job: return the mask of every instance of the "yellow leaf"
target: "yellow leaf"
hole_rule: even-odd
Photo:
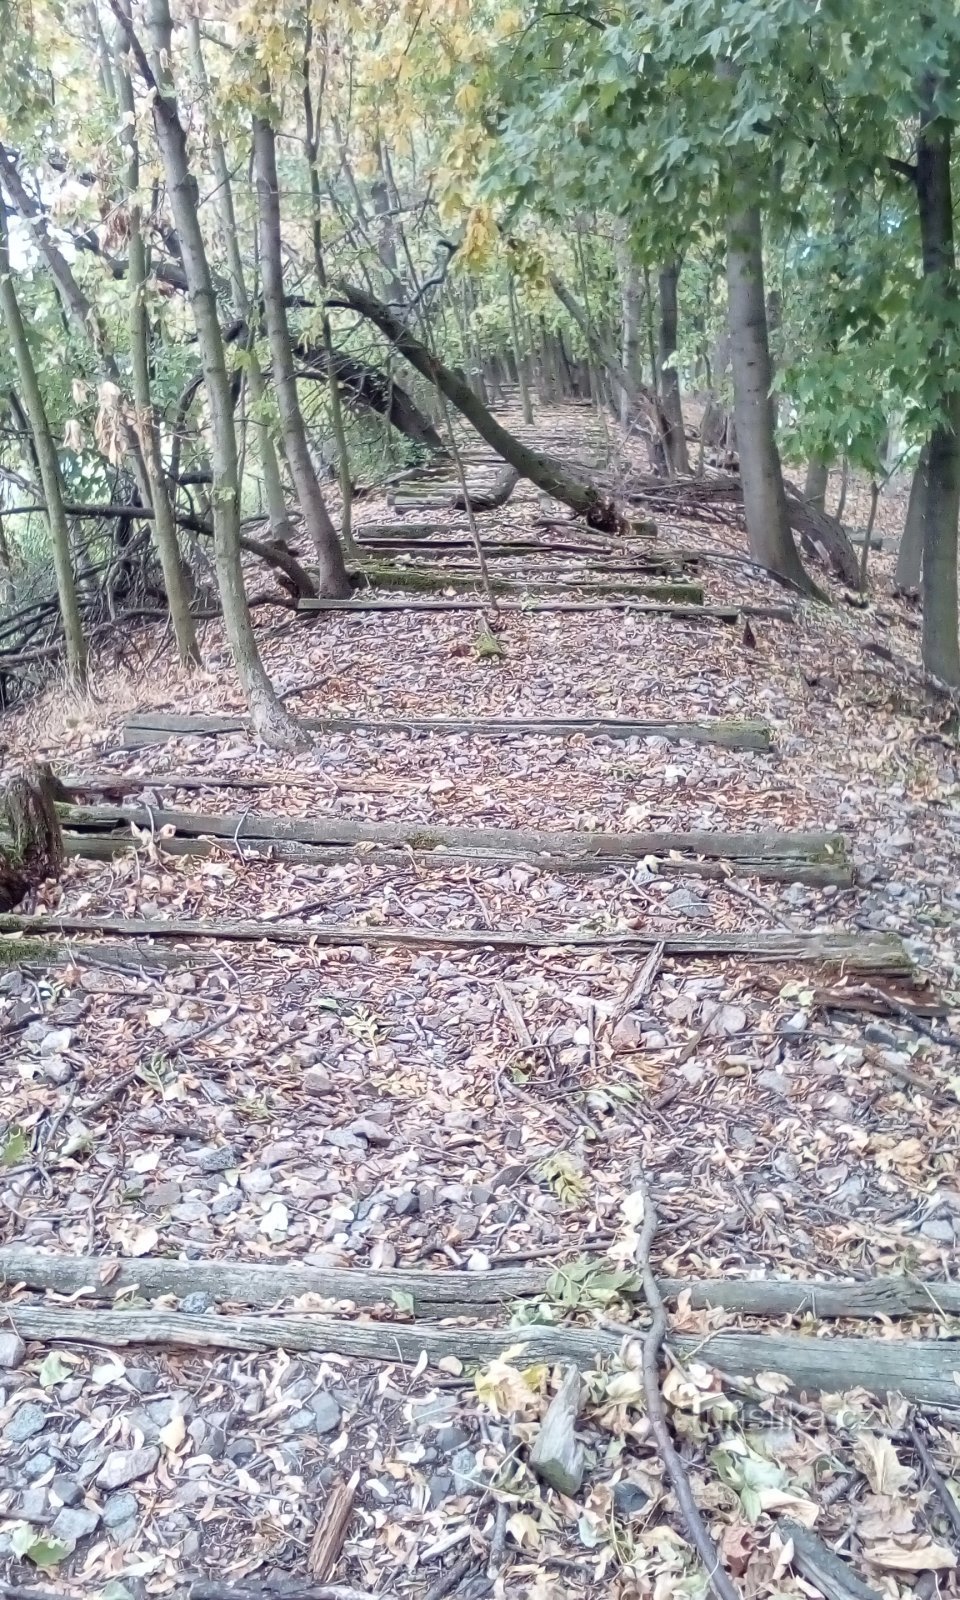
[[[480,89],[473,83],[464,83],[457,91],[454,97],[454,103],[457,109],[464,113],[468,113],[476,109],[482,99]]]
[[[171,1452],[176,1452],[184,1442],[186,1431],[185,1418],[177,1412],[164,1427],[159,1430],[159,1439],[164,1448]]]
[[[542,1366],[532,1367],[523,1372],[502,1358],[492,1362],[475,1377],[475,1387],[479,1399],[497,1416],[520,1413],[536,1408],[546,1368]]]
[[[874,1493],[896,1496],[913,1477],[913,1470],[902,1465],[890,1440],[869,1434],[863,1434],[855,1442],[853,1452],[854,1460],[867,1478]]]
[[[943,1545],[919,1539],[906,1542],[889,1540],[865,1549],[864,1556],[870,1564],[887,1570],[909,1572],[932,1571],[957,1568],[957,1559],[952,1550]]]
[[[518,9],[510,8],[500,13],[495,23],[494,32],[498,38],[506,38],[517,32],[522,23],[522,14]]]
[[[540,1528],[534,1519],[529,1513],[517,1512],[509,1517],[506,1524],[507,1530],[520,1548],[536,1549],[540,1543]]]

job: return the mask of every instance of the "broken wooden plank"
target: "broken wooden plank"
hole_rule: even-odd
[[[313,1579],[322,1583],[332,1576],[338,1563],[352,1514],[360,1473],[356,1469],[349,1479],[341,1480],[331,1490],[322,1508],[322,1514],[312,1538],[307,1557],[307,1570]]]
[[[219,814],[108,804],[85,806],[58,803],[56,809],[63,826],[75,832],[135,827],[155,833],[168,827],[181,836],[229,839],[239,844],[249,840],[285,840],[317,845],[369,844],[406,847],[421,851],[487,851],[504,857],[573,855],[638,859],[676,854],[726,861],[801,861],[846,864],[846,845],[843,835],[818,831],[722,833],[709,831],[617,833],[572,830],[560,832],[496,828],[472,828],[420,822],[378,822],[363,818],[260,816],[249,813]]]
[[[549,1404],[529,1453],[529,1462],[537,1476],[563,1495],[575,1495],[581,1487],[585,1461],[584,1447],[576,1437],[575,1430],[581,1404],[581,1375],[578,1366],[568,1367],[558,1390]]]
[[[179,968],[206,965],[206,958],[200,953],[185,958],[183,953],[160,946],[111,944],[107,945],[53,941],[37,938],[0,938],[0,973],[9,968],[43,971],[68,965],[95,966],[138,974],[168,968]]]
[[[435,735],[468,735],[487,738],[538,736],[625,739],[656,737],[668,740],[746,750],[770,750],[772,732],[767,724],[754,720],[709,719],[699,722],[604,717],[586,718],[561,717],[544,719],[500,718],[481,720],[446,717],[410,718],[383,718],[362,716],[305,718],[302,725],[312,732],[331,733],[367,732],[375,735],[397,733]],[[251,731],[249,720],[241,716],[189,716],[147,711],[128,718],[123,727],[123,743],[128,748],[165,741],[178,735],[209,736]]]
[[[311,1267],[302,1264],[209,1259],[186,1260],[164,1257],[72,1256],[15,1244],[0,1247],[0,1278],[4,1283],[108,1302],[135,1289],[146,1298],[202,1292],[218,1301],[265,1308],[307,1294],[366,1307],[387,1303],[396,1292],[410,1296],[415,1306],[472,1308],[508,1305],[515,1300],[563,1292],[564,1266],[528,1266],[477,1273],[450,1270]],[[851,1283],[785,1279],[657,1279],[664,1300],[687,1296],[692,1309],[722,1308],[736,1314],[769,1317],[810,1315],[820,1320],[888,1318],[922,1315],[960,1315],[960,1282],[924,1281],[901,1274]],[[624,1297],[642,1297],[639,1281],[624,1283]],[[581,1260],[570,1264],[580,1270]]]
[[[116,918],[92,912],[89,916],[0,914],[0,934],[55,935],[109,934],[128,939],[220,940],[230,942],[296,945],[393,947],[419,949],[553,949],[610,950],[628,954],[646,950],[662,942],[665,955],[681,957],[744,957],[757,961],[795,962],[838,965],[853,973],[912,975],[915,967],[898,935],[878,933],[867,936],[835,930],[745,930],[715,933],[696,931],[599,933],[574,930],[451,929],[219,920]]]
[[[754,878],[761,882],[786,882],[822,886],[850,887],[854,871],[847,862],[780,861],[745,858],[721,862],[688,857],[647,857],[644,862],[659,876],[699,877],[706,880],[725,881],[731,876]],[[408,869],[413,861],[424,867],[438,862],[435,851],[362,844],[357,846],[317,845],[289,841],[243,837],[235,847],[243,859],[279,860],[325,867],[354,864],[370,867]],[[572,876],[634,871],[637,865],[636,858],[586,855],[574,853],[551,854],[499,853],[495,851],[444,849],[438,863],[444,867],[454,865],[501,868],[512,865],[526,865],[541,873]],[[65,854],[70,858],[107,860],[143,847],[143,839],[132,833],[67,833],[63,837]],[[204,857],[219,851],[234,851],[233,840],[173,837],[158,842],[163,855],[178,857]]]
[[[451,1355],[468,1364],[482,1364],[501,1356],[507,1348],[518,1349],[515,1364],[574,1362],[587,1371],[620,1353],[623,1340],[605,1329],[541,1325],[496,1328],[420,1323],[361,1322],[292,1315],[263,1316],[189,1315],[160,1309],[107,1311],[29,1305],[7,1301],[5,1309],[10,1325],[26,1340],[78,1342],[106,1347],[163,1346],[261,1351],[298,1350],[389,1362],[417,1362],[424,1353],[432,1363]],[[734,1376],[750,1378],[761,1372],[781,1373],[798,1393],[841,1392],[860,1387],[881,1397],[892,1391],[917,1404],[953,1406],[956,1401],[956,1349],[951,1341],[864,1339],[810,1339],[803,1336],[723,1333],[669,1336],[670,1349]]]

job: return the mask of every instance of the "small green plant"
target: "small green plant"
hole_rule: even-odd
[[[568,1310],[595,1307],[607,1307],[631,1293],[638,1285],[636,1272],[606,1268],[595,1260],[583,1259],[563,1266],[550,1278],[546,1292],[547,1298],[556,1305]]]
[[[498,661],[506,659],[506,652],[501,641],[485,624],[478,631],[474,640],[474,653],[479,661]]]

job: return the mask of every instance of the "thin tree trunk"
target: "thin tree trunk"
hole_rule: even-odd
[[[109,2],[125,32],[140,71],[152,94],[152,114],[188,284],[208,402],[211,430],[212,511],[216,568],[226,632],[256,733],[271,745],[289,748],[301,743],[305,737],[285,712],[260,660],[244,587],[240,545],[240,487],[232,395],[218,315],[216,295],[199,220],[197,183],[190,170],[184,127],[180,119],[171,72],[172,19],[168,0],[149,0],[148,23],[155,69],[115,0]]]
[[[870,490],[871,498],[870,507],[861,554],[859,572],[860,588],[865,590],[870,549],[880,496],[880,483],[874,478],[871,482]]]
[[[206,73],[198,18],[188,11],[185,18],[193,73],[204,105],[211,166],[214,182],[212,198],[217,212],[227,265],[233,308],[238,318],[250,324],[251,307],[240,248],[230,168]],[[246,352],[245,371],[255,432],[257,454],[262,470],[268,522],[272,539],[287,545],[293,536],[278,456],[265,413],[268,402],[268,390],[258,358],[251,329],[251,342]]]
[[[658,400],[661,394],[661,379],[654,324],[652,287],[648,268],[644,267],[644,299],[645,319],[649,358],[651,366],[651,387]]]
[[[621,332],[622,366],[628,377],[635,386],[639,387],[642,382],[641,339],[641,293],[638,267],[625,243],[620,248]],[[629,395],[625,389],[620,390],[620,421],[623,428],[628,428],[632,420],[632,407]]]
[[[140,446],[133,429],[123,414],[123,400],[126,386],[115,356],[112,351],[103,319],[80,285],[69,263],[52,238],[44,215],[25,189],[15,162],[0,143],[0,170],[4,184],[20,216],[26,221],[34,240],[44,257],[63,309],[65,321],[73,326],[81,341],[92,344],[104,377],[114,385],[120,396],[122,435],[131,470],[144,501],[149,500],[149,484]]]
[[[136,430],[144,462],[154,515],[152,532],[160,560],[173,630],[181,663],[189,668],[200,664],[201,656],[190,606],[190,588],[178,540],[176,524],[161,455],[159,429],[151,395],[146,291],[147,265],[139,197],[140,169],[133,88],[123,52],[117,66],[118,100],[123,119],[121,138],[127,149],[126,185],[129,225],[127,284],[129,303],[131,378],[136,414]]]
[[[960,393],[946,383],[946,336],[938,333],[930,353],[930,365],[943,375],[942,417],[928,439],[923,498],[923,561],[921,583],[923,614],[922,660],[928,672],[950,685],[960,685],[960,638],[958,634],[958,517],[960,513]],[[957,293],[951,179],[951,124],[938,113],[936,104],[941,85],[937,73],[924,73],[921,85],[921,120],[917,150],[916,177],[925,286],[945,325],[955,323],[960,299]]]
[[[534,418],[530,391],[520,337],[515,284],[513,274],[508,265],[506,276],[507,280],[508,300],[512,343],[524,423],[529,426],[533,424]]]
[[[354,559],[360,553],[352,532],[353,487],[344,415],[336,369],[335,354],[330,318],[324,304],[321,331],[327,362],[329,394],[334,435],[337,447],[342,509],[340,535],[345,551]],[[321,190],[318,162],[318,143],[310,80],[310,56],[312,33],[308,17],[303,63],[303,100],[305,119],[305,143],[312,209],[312,239],[315,271],[320,289],[325,296],[327,278],[323,248]]]
[[[677,365],[677,327],[678,317],[677,290],[680,267],[679,259],[661,269],[659,276],[660,321],[659,326],[659,350],[662,392],[662,407],[666,423],[665,448],[672,476],[687,476],[690,472],[683,417],[680,380]]]
[[[57,451],[50,432],[42,395],[17,298],[10,266],[5,204],[0,198],[0,308],[16,363],[24,407],[29,423],[47,514],[60,610],[63,622],[67,657],[67,668],[70,680],[79,685],[86,681],[87,653],[70,554],[69,530],[64,509],[63,487]]]
[[[327,509],[311,459],[297,393],[293,355],[286,315],[282,262],[281,220],[274,131],[264,116],[255,115],[253,131],[259,218],[260,257],[265,315],[272,360],[274,386],[276,391],[285,447],[305,525],[316,552],[320,595],[331,599],[349,596],[351,589],[336,531]],[[262,92],[269,96],[268,85]]]
[[[751,553],[758,562],[810,591],[812,586],[799,558],[789,520],[771,402],[771,370],[767,336],[762,259],[762,224],[758,206],[735,199],[727,223],[727,262],[728,312],[734,387],[736,428],[746,521]]]
[[[928,447],[924,445],[912,478],[905,521],[900,542],[895,573],[895,587],[902,591],[914,591],[920,587],[923,558],[926,460]]]
[[[819,511],[824,511],[829,477],[829,467],[826,461],[820,458],[813,457],[808,461],[804,486],[804,499]]]

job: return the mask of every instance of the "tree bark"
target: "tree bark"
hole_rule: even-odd
[[[638,388],[642,386],[641,330],[641,294],[639,269],[625,242],[620,249],[621,323],[621,364],[630,381]],[[629,428],[632,420],[632,407],[628,391],[621,387],[620,396],[620,420],[622,428]]]
[[[571,477],[561,465],[522,444],[500,424],[478,398],[463,375],[447,366],[413,335],[404,320],[372,295],[351,284],[339,280],[331,286],[337,303],[344,305],[370,320],[395,346],[404,359],[439,389],[495,451],[525,478],[584,517],[591,526],[610,531],[621,531],[629,521],[610,498],[595,486]]]
[[[727,221],[727,262],[728,312],[734,387],[736,428],[747,530],[752,555],[758,562],[810,591],[812,586],[800,560],[790,526],[771,403],[771,365],[768,345],[762,259],[762,227],[759,207],[742,198],[742,182],[734,181],[737,191]]]
[[[905,521],[899,547],[895,575],[895,587],[902,591],[918,590],[920,584],[923,558],[925,485],[927,448],[925,443],[917,463],[912,479]]]
[[[829,466],[825,460],[813,457],[808,462],[806,471],[803,495],[804,499],[818,511],[825,511],[826,496],[829,476]]]
[[[225,629],[256,733],[271,746],[290,748],[302,743],[304,736],[285,712],[260,659],[244,588],[240,543],[240,482],[231,388],[217,311],[217,300],[199,219],[197,183],[190,169],[185,131],[180,118],[170,67],[172,28],[169,0],[149,0],[148,26],[156,67],[152,67],[117,0],[109,2],[123,28],[140,71],[152,93],[152,114],[188,283],[208,401],[211,429],[212,508],[215,561]]]
[[[69,529],[64,508],[63,485],[57,450],[50,432],[44,401],[17,298],[10,266],[5,203],[0,196],[0,310],[14,354],[24,406],[29,423],[49,527],[59,606],[64,628],[68,674],[72,682],[80,686],[86,681],[87,651],[71,560]]]
[[[513,352],[517,373],[517,380],[521,398],[522,414],[525,425],[529,426],[533,424],[534,419],[530,388],[521,343],[517,307],[515,281],[512,272],[508,265],[506,276],[507,280],[508,302]]]
[[[237,318],[249,324],[252,310],[239,243],[230,168],[205,69],[198,17],[188,11],[185,17],[193,71],[205,108],[211,167],[214,180],[213,202],[217,211],[227,263],[233,307]],[[246,355],[245,374],[249,391],[258,454],[262,471],[269,527],[273,540],[288,544],[293,536],[276,448],[264,412],[268,401],[267,388],[252,340]]]
[[[303,418],[298,401],[291,340],[286,315],[282,261],[281,219],[274,130],[265,116],[257,114],[252,121],[259,218],[260,255],[265,316],[272,361],[274,387],[276,392],[285,448],[305,525],[316,552],[320,594],[329,598],[344,598],[351,592],[339,540],[325,502],[310,455]],[[261,92],[268,98],[270,86],[264,85]]]
[[[948,685],[960,686],[960,638],[958,634],[958,517],[960,513],[960,392],[946,383],[947,348],[944,333],[938,333],[929,355],[932,367],[943,374],[941,415],[928,440],[923,490],[923,547],[921,588],[923,611],[922,660],[927,671]],[[916,164],[916,178],[925,288],[936,291],[936,303],[944,323],[954,324],[960,304],[957,288],[951,180],[951,124],[937,112],[936,102],[940,86],[938,74],[930,71],[921,79],[921,115]]]
[[[25,894],[48,878],[57,878],[62,870],[64,859],[64,842],[55,802],[66,793],[47,764],[35,764],[15,775],[7,785],[0,808],[7,838],[0,845],[0,910],[8,911],[18,904]]]
[[[117,61],[118,104],[124,119],[120,137],[127,150],[126,187],[129,221],[127,292],[129,296],[129,319],[132,391],[136,410],[135,428],[140,446],[154,514],[153,535],[161,565],[170,616],[181,664],[191,669],[200,664],[201,658],[194,621],[190,612],[190,587],[178,540],[174,512],[163,467],[159,429],[151,395],[148,326],[146,299],[147,264],[139,199],[140,167],[132,81],[123,58]]]
[[[677,327],[678,319],[677,288],[681,262],[676,259],[661,270],[659,276],[660,319],[659,324],[659,350],[662,392],[662,407],[666,423],[665,436],[665,448],[672,476],[689,476],[690,470],[682,411],[681,388],[677,363]]]
[[[324,304],[321,328],[327,366],[328,386],[333,428],[337,448],[341,498],[341,522],[340,535],[345,552],[355,559],[359,553],[352,529],[353,487],[346,430],[340,391],[335,368],[335,351],[329,314]],[[303,63],[303,100],[305,123],[305,145],[312,210],[311,229],[315,271],[321,296],[326,294],[327,276],[323,247],[320,174],[318,163],[318,144],[310,79],[310,59],[312,32],[308,9],[307,32]]]

